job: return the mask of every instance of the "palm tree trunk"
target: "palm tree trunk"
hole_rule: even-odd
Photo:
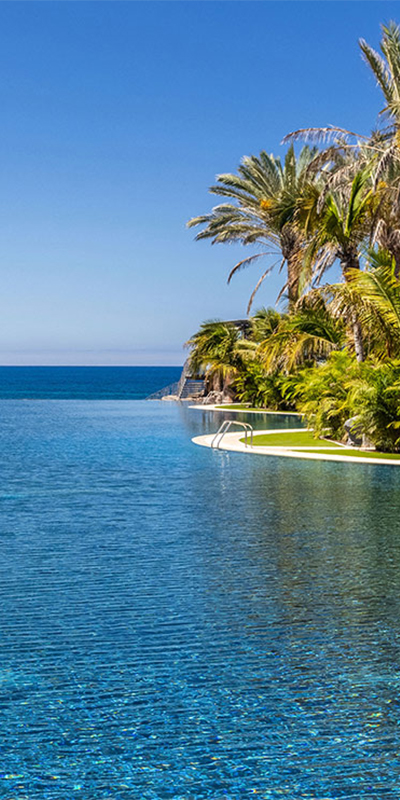
[[[362,363],[365,359],[365,353],[364,348],[361,328],[360,324],[357,319],[355,313],[352,316],[352,325],[354,342],[354,346],[357,362]]]
[[[216,370],[213,374],[213,385],[212,387],[213,391],[219,392],[223,391],[223,375],[221,370]]]
[[[233,374],[230,372],[228,372],[225,377],[223,385],[223,389],[222,389],[224,396],[229,396],[233,398],[235,394],[234,389],[233,391],[232,385],[234,378]]]
[[[287,257],[287,271],[288,301],[289,311],[293,310],[294,307],[299,298],[299,262],[297,251]]]
[[[365,353],[361,327],[355,312],[351,316],[351,320],[354,344],[354,348],[357,361],[359,364],[365,360]],[[354,253],[350,253],[342,258],[341,263],[342,270],[345,281],[348,281],[347,274],[349,269],[360,269],[358,257]]]
[[[290,223],[286,223],[282,228],[279,235],[280,243],[280,248],[287,267],[287,290],[289,311],[291,311],[299,298],[299,272],[301,265],[301,241],[298,233]]]

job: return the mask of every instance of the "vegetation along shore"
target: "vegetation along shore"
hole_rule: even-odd
[[[314,436],[353,442],[381,452],[400,453],[400,28],[393,22],[383,27],[379,53],[360,39],[361,53],[382,94],[382,107],[377,126],[367,136],[332,126],[298,130],[285,136],[286,154],[283,160],[266,152],[244,157],[235,173],[219,175],[209,191],[223,200],[209,212],[190,220],[189,227],[198,228],[197,240],[208,239],[213,243],[241,243],[252,251],[230,271],[228,282],[243,268],[256,266],[268,257],[268,265],[259,276],[248,304],[246,321],[206,321],[188,342],[191,374],[205,374],[211,401],[231,400],[258,408],[302,413]],[[278,299],[285,310],[266,308],[250,313],[257,293],[272,268],[285,269],[285,284]],[[330,275],[333,267],[340,267],[340,279],[330,283]],[[277,256],[271,267],[271,254]]]

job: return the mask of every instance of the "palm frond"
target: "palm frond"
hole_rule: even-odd
[[[202,228],[195,236],[196,240],[210,239],[212,243],[240,243],[244,245],[261,245],[262,253],[243,259],[232,268],[227,282],[240,270],[249,265],[264,253],[265,245],[269,244],[280,249],[284,260],[291,269],[296,264],[300,265],[300,253],[302,249],[304,236],[296,221],[298,197],[319,177],[308,171],[309,165],[319,155],[316,147],[304,146],[297,158],[292,144],[288,149],[283,165],[279,158],[263,151],[257,156],[244,156],[236,173],[222,173],[218,175],[216,184],[211,187],[210,192],[228,200],[213,208],[211,212],[191,219],[187,226]],[[292,270],[288,283],[289,300],[297,299],[298,281]],[[256,291],[261,285],[258,281]]]
[[[388,104],[391,100],[392,94],[391,76],[385,61],[372,47],[370,47],[364,39],[359,39],[359,45],[365,61],[371,69],[376,79],[377,83],[381,89]]]
[[[247,308],[246,313],[249,314],[256,295],[260,287],[265,279],[271,272],[275,265],[274,263],[272,266],[266,269],[257,282],[255,287],[250,297]]]
[[[339,133],[346,142],[349,138],[353,138],[363,140],[368,140],[367,136],[361,135],[343,128],[332,125],[324,127],[312,127],[299,129],[288,134],[282,139],[282,144],[286,144],[290,142],[300,141],[313,142],[317,144],[331,142]]]
[[[236,264],[230,272],[227,280],[228,286],[231,281],[232,277],[239,271],[249,266],[255,261],[268,255],[271,255],[271,252],[267,252],[258,253],[251,256],[242,260]],[[268,269],[266,275],[272,268],[272,267]]]

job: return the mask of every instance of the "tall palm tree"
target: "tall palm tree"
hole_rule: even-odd
[[[299,220],[310,239],[304,259],[305,268],[312,270],[319,276],[339,259],[344,280],[348,280],[349,271],[360,270],[360,250],[365,239],[371,232],[371,221],[376,200],[371,184],[369,170],[358,171],[349,186],[343,186],[325,196],[321,211],[318,214],[318,198],[312,198],[313,209],[308,201],[299,207]],[[355,352],[358,361],[364,361],[364,352],[361,327],[354,310],[351,316]]]
[[[385,104],[379,115],[384,122],[368,136],[364,135],[336,126],[302,128],[284,136],[283,143],[299,140],[328,145],[319,157],[320,161],[334,162],[335,168],[332,172],[326,188],[331,189],[354,177],[356,172],[367,167],[371,170],[374,188],[383,180],[388,183],[391,191],[396,188],[397,207],[400,207],[400,27],[393,21],[381,26],[382,34],[380,45],[381,54],[375,50],[363,39],[358,40],[364,60],[372,72],[383,95]],[[390,241],[390,230],[386,238]],[[388,168],[392,175],[388,177]]]
[[[388,120],[388,127],[383,131],[389,142],[398,148],[400,144],[398,136],[400,129],[400,28],[393,20],[386,25],[382,25],[382,38],[380,44],[382,55],[375,50],[363,39],[358,40],[365,61],[370,68],[384,97],[385,105],[379,114]]]
[[[228,278],[228,283],[236,272],[274,251],[280,253],[281,266],[287,265],[287,278],[286,287],[290,308],[297,301],[299,294],[299,273],[304,245],[304,238],[295,221],[296,204],[305,186],[310,180],[310,166],[317,155],[317,148],[303,147],[297,159],[292,144],[288,149],[283,165],[280,159],[263,151],[259,156],[244,157],[236,174],[222,174],[217,176],[217,183],[209,189],[212,194],[228,198],[232,201],[214,207],[210,213],[190,219],[188,227],[203,226],[195,240],[211,239],[213,244],[239,242],[244,245],[255,245],[263,247],[261,251],[242,260],[232,268]],[[258,281],[250,299],[247,311],[249,312],[256,292],[273,267],[268,267]]]
[[[359,43],[365,61],[370,68],[383,95],[385,104],[380,113],[380,117],[386,121],[386,126],[381,131],[380,145],[374,157],[373,173],[375,185],[379,185],[381,200],[377,212],[374,234],[374,242],[391,253],[395,261],[395,277],[400,278],[400,27],[392,21],[387,25],[382,25],[381,54],[375,50],[362,38]]]

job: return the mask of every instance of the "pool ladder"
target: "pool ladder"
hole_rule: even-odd
[[[248,445],[248,435],[250,432],[250,446],[253,447],[253,427],[248,423],[241,422],[234,420],[224,420],[217,432],[214,436],[211,443],[211,447],[219,448],[222,440],[225,435],[229,430],[232,425],[236,425],[242,427],[245,431],[245,447],[249,446]]]

